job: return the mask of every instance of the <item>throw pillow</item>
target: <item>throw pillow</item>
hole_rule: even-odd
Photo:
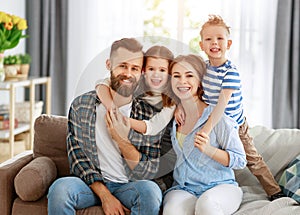
[[[300,155],[298,155],[288,166],[286,170],[285,169],[279,181],[279,184],[284,194],[300,203]]]
[[[26,201],[35,201],[45,195],[48,189],[51,184],[55,179],[57,175],[57,170],[54,162],[50,158],[46,157],[38,157],[33,160],[28,164],[24,167],[21,170],[16,176],[14,180],[14,183],[17,195],[19,196],[21,200]]]

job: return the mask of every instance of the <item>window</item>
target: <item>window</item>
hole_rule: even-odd
[[[183,46],[177,48],[175,54],[187,51],[197,51],[203,56],[198,47],[199,31],[202,22],[206,20],[209,14],[220,14],[231,28],[231,33],[233,44],[228,54],[228,58],[234,62],[238,68],[242,77],[244,104],[245,112],[250,126],[259,124],[271,127],[271,114],[273,67],[275,36],[276,10],[277,0],[253,0],[249,1],[233,0],[158,0],[130,0],[126,1],[112,0],[105,3],[97,0],[90,0],[88,4],[79,0],[74,0],[69,6],[69,38],[68,75],[68,104],[76,95],[94,88],[95,79],[103,77],[100,72],[107,73],[104,63],[111,43],[115,40],[124,37],[132,37],[155,36],[164,37],[164,43],[168,45],[175,41],[182,42]],[[149,37],[148,42],[153,43],[157,42],[155,37]],[[78,84],[74,90],[74,83]],[[188,50],[182,48],[192,47]],[[98,59],[101,54],[102,58]]]
[[[275,32],[276,12],[276,2],[269,0],[264,1],[256,0],[251,1],[229,0],[225,1],[217,0],[212,0],[208,1],[204,0],[145,0],[144,25],[144,36],[161,36],[170,38],[182,42],[190,47],[190,51],[196,52],[206,58],[205,54],[198,47],[200,26],[207,20],[209,14],[214,14],[221,15],[225,21],[231,28],[231,36],[233,41],[233,45],[228,53],[228,57],[238,68],[240,72],[242,80],[245,113],[250,125],[263,124],[261,125],[271,126],[272,76],[273,78],[273,60]]]

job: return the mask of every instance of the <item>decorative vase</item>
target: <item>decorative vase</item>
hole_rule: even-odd
[[[5,79],[4,63],[4,53],[0,53],[0,82],[3,82]]]

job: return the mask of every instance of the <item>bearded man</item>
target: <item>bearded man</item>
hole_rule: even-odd
[[[143,58],[142,45],[136,40],[132,38],[124,38],[113,43],[111,48],[110,57],[106,62],[106,66],[111,72],[111,82],[110,91],[114,99],[114,103],[118,107],[118,111],[113,110],[108,112],[98,98],[95,91],[91,91],[83,94],[74,99],[69,110],[68,121],[68,126],[67,147],[71,173],[73,176],[57,179],[50,187],[48,195],[48,214],[54,215],[67,214],[76,214],[76,210],[98,205],[102,205],[103,210],[105,214],[124,214],[129,211],[133,214],[141,214],[158,215],[162,199],[161,191],[157,184],[149,180],[144,180],[144,178],[150,178],[153,174],[153,169],[157,169],[157,159],[159,155],[159,149],[149,144],[141,150],[122,135],[122,130],[128,128],[118,120],[123,115],[129,117],[131,113],[133,104],[133,93],[137,87],[139,82],[143,65]],[[128,135],[128,130],[123,132]]]

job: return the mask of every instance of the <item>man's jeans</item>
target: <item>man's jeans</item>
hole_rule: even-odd
[[[58,215],[62,214],[67,215],[75,215],[77,209],[81,209],[97,205],[101,205],[100,199],[93,192],[80,178],[74,177],[65,177],[56,180],[49,189],[48,198],[48,215]],[[155,215],[159,214],[160,207],[162,200],[162,194],[157,184],[151,181],[143,180],[126,183],[123,184],[110,182],[106,183],[107,187],[113,195],[117,197],[122,204],[127,208],[131,210],[131,215]]]

